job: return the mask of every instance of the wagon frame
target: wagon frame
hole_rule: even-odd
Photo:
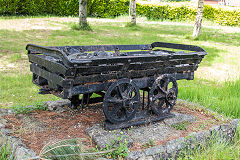
[[[198,65],[207,53],[205,50],[197,46],[159,42],[145,45],[108,45],[86,46],[73,46],[45,47],[29,44],[27,46],[29,61],[31,62],[30,69],[33,73],[33,83],[39,86],[41,94],[53,94],[61,98],[70,100],[73,109],[80,105],[83,106],[92,103],[103,102],[103,111],[107,120],[105,123],[108,129],[123,128],[130,125],[146,123],[146,117],[151,117],[147,121],[153,121],[165,118],[171,116],[170,112],[176,102],[178,91],[177,80],[185,79],[190,80],[194,80],[194,73],[197,69]],[[145,92],[148,93],[147,104],[145,106]],[[90,97],[94,93],[100,95],[100,97]],[[179,52],[169,50],[169,49],[182,50]],[[143,96],[141,101],[140,89]],[[170,82],[172,87],[168,88]],[[186,54],[185,51],[191,51]],[[82,93],[82,97],[78,96]]]

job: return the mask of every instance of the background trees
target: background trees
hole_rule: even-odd
[[[79,0],[79,27],[83,29],[87,27],[88,26],[87,21],[87,0]]]
[[[131,25],[136,25],[136,0],[130,0],[130,4],[131,16]]]
[[[193,34],[192,36],[195,38],[199,36],[201,32],[201,27],[203,16],[203,12],[204,0],[198,0],[198,7],[196,19],[194,27]]]

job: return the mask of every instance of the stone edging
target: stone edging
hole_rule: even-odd
[[[145,149],[145,150],[140,151],[136,151],[130,152],[127,158],[125,159],[130,160],[148,160],[163,159],[174,158],[179,154],[181,150],[188,149],[193,149],[200,145],[205,143],[209,140],[211,136],[215,135],[219,135],[219,138],[224,141],[231,140],[234,136],[238,126],[240,123],[240,119],[234,119],[230,124],[226,124],[213,126],[213,127],[208,130],[199,132],[197,133],[194,132],[185,137],[180,138],[172,140],[166,143],[166,145],[160,145]]]
[[[196,147],[200,144],[203,144],[209,140],[212,135],[220,135],[223,141],[230,140],[234,137],[236,130],[240,123],[240,119],[234,119],[228,124],[218,125],[214,126],[208,130],[196,133],[194,132],[185,137],[180,138],[172,140],[168,142],[164,145],[160,145],[145,149],[141,151],[133,151],[128,154],[127,160],[143,160],[148,159],[146,160],[161,159],[173,158],[182,150],[187,148],[192,149]],[[10,109],[0,109],[0,144],[8,143],[13,149],[12,153],[16,160],[23,160],[28,159],[32,157],[36,157],[38,155],[34,151],[26,147],[26,145],[18,138],[10,136],[11,130],[5,128],[7,121],[3,117],[3,116],[14,113],[14,111]]]
[[[26,147],[26,145],[18,138],[11,136],[10,135],[12,131],[9,129],[5,128],[7,122],[3,117],[3,116],[14,113],[14,111],[10,109],[6,109],[0,108],[0,148],[2,144],[8,144],[12,149],[12,155],[15,159],[16,160],[26,160],[32,157],[36,157],[37,155],[34,151]]]

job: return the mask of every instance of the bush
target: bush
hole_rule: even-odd
[[[240,26],[240,11],[235,11],[237,10],[231,11],[226,11],[221,9],[217,11],[219,13],[215,15],[214,20],[216,22],[222,25],[227,25],[232,26],[236,25]]]
[[[120,15],[127,14],[129,10],[129,1],[127,0],[88,0],[88,14],[89,16],[100,17],[104,18],[107,17],[115,17]]]
[[[166,0],[166,2],[183,2],[190,1],[192,0]]]
[[[78,16],[78,0],[0,0],[0,15],[51,15],[64,16]],[[137,15],[145,16],[149,19],[158,20],[188,20],[192,21],[196,18],[197,8],[192,8],[189,6],[181,6],[157,5],[146,5],[137,4]],[[129,0],[88,0],[88,16],[99,17],[103,18],[110,17],[115,17],[120,15],[124,15],[128,14],[129,8]],[[218,9],[208,5],[204,5],[204,17],[208,20],[213,21],[222,25],[240,25],[240,11],[238,10],[229,11],[221,9],[222,8]]]

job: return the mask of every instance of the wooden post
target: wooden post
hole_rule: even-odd
[[[136,0],[131,0],[131,25],[136,25]]]
[[[192,34],[193,38],[194,38],[198,37],[201,33],[201,28],[203,16],[203,12],[204,0],[198,0],[198,8],[197,12],[196,19],[193,32],[193,36]]]
[[[79,24],[80,28],[83,28],[87,26],[87,0],[79,0]]]

